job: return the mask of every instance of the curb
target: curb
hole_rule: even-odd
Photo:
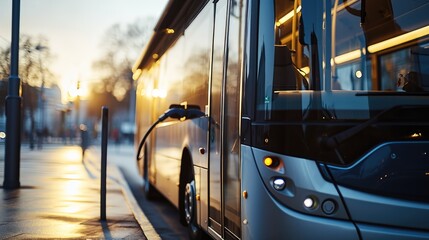
[[[148,240],[160,240],[161,238],[145,215],[138,204],[137,200],[135,199],[134,195],[129,187],[127,182],[123,174],[117,166],[113,164],[108,164],[107,168],[110,174],[107,174],[107,178],[115,182],[121,187],[122,193],[126,201],[128,207],[131,211],[140,226],[144,234]],[[98,166],[93,162],[90,157],[85,161],[83,161],[83,164],[89,174],[94,178],[99,178],[100,172],[100,166]]]
[[[117,167],[118,166],[114,166],[118,174],[118,184],[121,186],[123,194],[127,202],[128,206],[129,207],[140,226],[144,234],[148,240],[160,240],[161,238],[145,215],[144,214],[137,202],[122,173]]]

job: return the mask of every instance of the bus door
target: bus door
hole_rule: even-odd
[[[241,4],[239,0],[220,0],[215,3],[215,20],[212,73],[210,110],[211,118],[211,123],[209,139],[210,152],[209,162],[209,232],[225,239],[235,239],[240,238],[241,234],[240,191],[240,179],[241,181],[239,154],[240,145],[239,141],[240,97],[240,76],[241,48],[240,20]]]

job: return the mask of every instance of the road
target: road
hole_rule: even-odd
[[[173,240],[188,239],[187,228],[180,224],[178,210],[170,203],[166,199],[161,197],[153,201],[149,201],[145,198],[143,190],[143,181],[137,170],[136,166],[134,149],[132,145],[121,144],[123,145],[109,145],[107,157],[109,164],[116,164],[122,172],[128,183],[140,207],[157,232],[163,240]]]

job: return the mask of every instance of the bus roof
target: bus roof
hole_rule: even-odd
[[[135,63],[132,69],[134,73],[138,69],[142,69],[149,66],[163,55],[168,48],[176,41],[196,15],[209,0],[170,0],[166,6],[154,29],[152,36],[148,43]]]

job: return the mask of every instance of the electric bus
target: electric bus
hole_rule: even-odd
[[[188,226],[190,238],[197,239],[205,235],[217,239],[429,239],[429,0],[170,0],[154,29],[152,37],[133,67],[133,77],[136,81],[136,142],[138,166],[144,180],[144,190],[148,198],[159,192],[179,209],[181,222]]]

